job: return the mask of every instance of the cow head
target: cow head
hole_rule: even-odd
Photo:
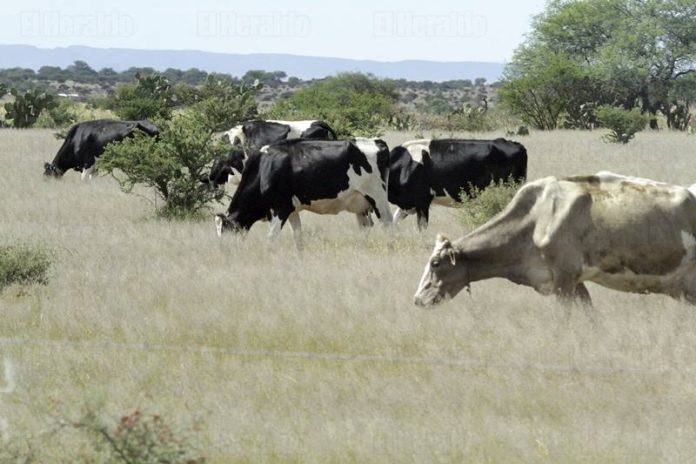
[[[51,163],[44,163],[44,176],[60,178],[64,173],[65,172],[53,164]]]
[[[214,218],[216,227],[216,232],[219,238],[223,233],[228,232],[239,233],[247,231],[249,227],[244,227],[238,222],[223,214],[216,214]]]
[[[208,184],[214,187],[226,184],[230,175],[239,175],[243,172],[244,166],[245,154],[240,150],[234,150],[229,153],[227,158],[219,160],[214,163],[208,176],[201,179],[201,182]]]
[[[466,267],[460,258],[460,254],[447,238],[438,234],[432,255],[426,265],[414,298],[414,303],[419,306],[431,307],[453,297],[469,284]]]
[[[231,145],[236,146],[241,146],[245,144],[246,140],[243,125],[237,125],[229,130],[225,133]]]

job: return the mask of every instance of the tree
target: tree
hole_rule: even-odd
[[[88,65],[85,61],[77,60],[71,65],[67,67],[65,72],[72,80],[83,83],[92,83],[97,81],[98,73]]]
[[[190,110],[171,119],[159,122],[160,135],[154,138],[140,134],[116,144],[109,144],[98,162],[98,166],[103,172],[112,174],[125,192],[132,192],[134,186],[140,184],[154,188],[157,195],[164,203],[157,211],[165,217],[182,218],[200,216],[212,200],[221,200],[225,193],[219,189],[211,189],[200,180],[206,177],[211,164],[230,152],[230,144],[213,135],[215,131],[233,126],[257,111],[254,96],[258,87],[240,86],[231,88],[224,84],[209,81],[206,85],[211,96],[194,105]]]
[[[379,80],[373,76],[357,73],[344,73],[339,75],[316,81],[290,95],[287,99],[277,101],[270,112],[272,116],[290,119],[309,119],[318,118],[327,121],[337,132],[341,136],[352,136],[356,135],[373,136],[377,135],[393,113],[398,96],[392,83]]]
[[[501,88],[501,100],[529,122],[539,128],[551,128],[556,126],[547,120],[550,116],[539,114],[550,101],[554,107],[554,112],[567,116],[571,121],[584,112],[580,106],[590,103],[596,106],[607,104],[630,109],[638,105],[643,112],[653,115],[659,111],[666,115],[668,127],[678,127],[677,116],[671,117],[671,109],[684,104],[672,90],[680,81],[696,71],[696,33],[692,23],[696,10],[696,4],[690,0],[551,0],[544,13],[535,18],[532,32],[527,40],[518,48],[505,72],[505,78]],[[532,104],[541,96],[545,97],[541,105]],[[656,118],[652,116],[651,127],[657,127]],[[543,119],[546,123],[539,125],[538,119]],[[568,85],[568,75],[573,85]]]
[[[120,84],[117,88],[115,96],[107,99],[107,107],[115,112],[119,118],[129,120],[152,119],[170,119],[173,105],[173,92],[167,79],[159,75],[144,75],[136,74],[136,83],[130,84]]]
[[[60,67],[56,66],[42,66],[38,71],[37,75],[38,79],[49,81],[64,82],[66,78],[64,71]]]

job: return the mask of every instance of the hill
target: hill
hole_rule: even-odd
[[[490,82],[495,82],[501,77],[504,65],[500,63],[484,62],[445,62],[418,60],[387,62],[280,54],[241,54],[219,53],[190,50],[144,50],[111,48],[105,49],[83,46],[75,46],[51,48],[40,48],[28,45],[0,45],[0,69],[17,67],[37,69],[45,65],[65,67],[77,60],[86,61],[93,69],[110,68],[119,71],[132,67],[150,67],[162,71],[168,68],[186,69],[196,68],[209,72],[217,72],[240,76],[252,69],[269,71],[284,70],[288,75],[304,79],[320,78],[340,72],[355,71],[374,74],[379,77],[420,81],[432,81],[439,82],[447,80],[485,78]]]

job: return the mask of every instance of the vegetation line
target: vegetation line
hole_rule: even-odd
[[[230,347],[190,346],[137,343],[133,344],[107,341],[78,341],[38,339],[18,337],[0,337],[0,347],[17,346],[40,346],[55,349],[70,349],[123,350],[157,352],[180,352],[202,354],[216,354],[252,358],[275,358],[362,363],[373,362],[380,363],[456,367],[466,370],[491,370],[498,371],[515,370],[522,371],[531,370],[544,372],[571,373],[590,375],[615,374],[660,375],[671,373],[674,369],[665,365],[649,369],[642,368],[589,366],[585,367],[535,363],[511,364],[491,363],[459,358],[445,358],[406,356],[395,356],[330,352],[287,351],[275,350],[259,350]],[[679,373],[687,373],[694,369],[680,369]]]

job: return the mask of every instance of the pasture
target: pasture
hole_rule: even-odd
[[[41,462],[73,462],[88,446],[75,430],[46,435],[52,415],[77,416],[85,403],[99,402],[114,419],[139,407],[178,423],[198,425],[196,440],[208,462],[657,462],[686,462],[696,458],[696,308],[665,297],[623,294],[588,284],[595,303],[596,326],[577,308],[568,318],[552,298],[499,279],[473,284],[472,291],[428,312],[413,306],[412,297],[438,231],[456,239],[465,233],[453,210],[433,206],[428,232],[419,235],[411,216],[390,235],[378,225],[366,235],[358,230],[353,214],[330,216],[303,215],[306,251],[298,257],[287,229],[274,244],[266,240],[267,225],[257,223],[245,240],[216,236],[213,222],[169,222],[155,218],[147,190],[136,196],[123,194],[111,178],[102,177],[83,185],[77,172],[68,172],[60,182],[42,179],[42,165],[52,158],[60,144],[49,130],[0,130],[0,155],[4,163],[0,183],[0,242],[44,243],[55,255],[48,286],[10,287],[0,294],[0,361],[12,365],[13,388],[0,389],[0,421],[10,442],[39,436]],[[519,138],[529,152],[529,179],[608,170],[680,184],[696,183],[696,138],[676,133],[641,133],[626,147],[602,143],[601,132],[556,131]],[[390,147],[413,137],[411,133],[388,133],[384,137]],[[502,134],[460,134],[491,139]]]

